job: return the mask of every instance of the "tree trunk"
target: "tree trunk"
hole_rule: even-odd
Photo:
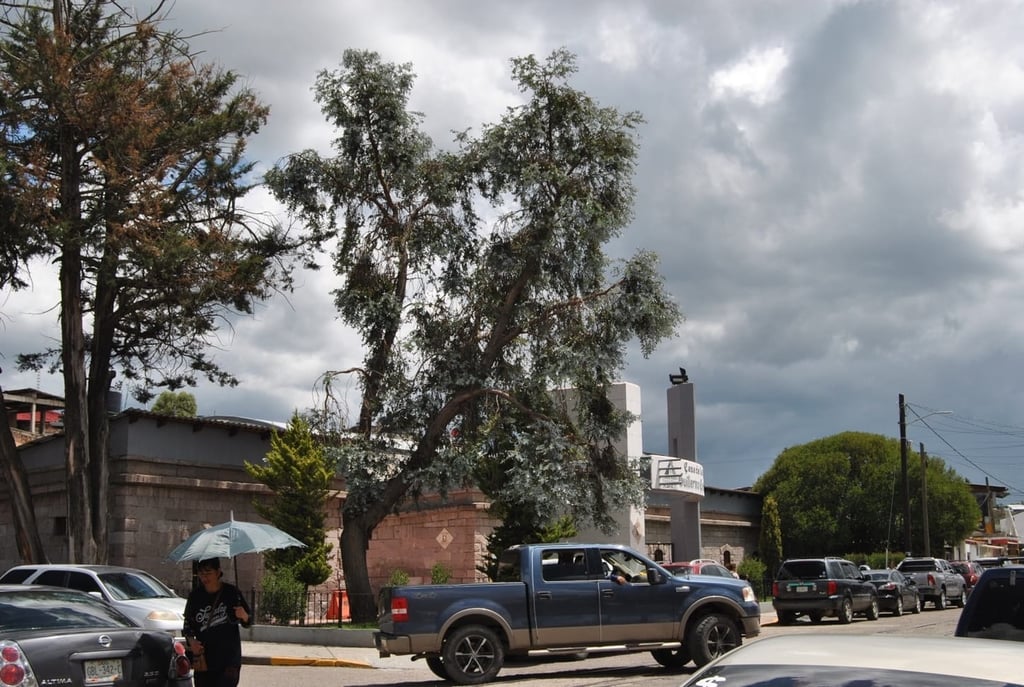
[[[110,363],[114,344],[116,315],[114,311],[117,291],[116,273],[118,257],[116,242],[108,239],[97,276],[93,308],[93,323],[87,396],[88,400],[88,436],[90,456],[90,496],[92,508],[91,532],[96,548],[96,564],[106,564],[109,559],[109,548],[108,544],[110,464],[109,447],[109,416],[107,402],[113,377]]]
[[[370,584],[366,556],[369,544],[369,533],[373,531],[363,523],[363,517],[350,517],[343,508],[343,528],[341,536],[341,555],[352,621],[354,623],[373,623],[376,619],[376,600]]]
[[[10,431],[6,428],[0,432],[0,462],[3,468],[3,478],[9,490],[16,543],[22,563],[44,563],[49,562],[45,554],[34,512],[30,487],[25,469]],[[0,389],[0,407],[5,407],[2,387]]]

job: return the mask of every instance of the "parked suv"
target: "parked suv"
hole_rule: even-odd
[[[38,565],[22,565],[11,568],[0,577],[0,584],[36,584],[70,588],[89,593],[102,599],[146,629],[166,631],[175,636],[180,636],[183,630],[185,599],[178,596],[158,579],[141,570],[116,566],[61,564],[42,564]]]
[[[824,616],[835,616],[841,624],[851,623],[855,614],[863,613],[868,620],[877,620],[879,616],[879,605],[876,589],[869,577],[850,561],[841,558],[828,557],[824,558],[787,559],[780,567],[773,585],[773,604],[781,625],[791,624],[801,615],[805,615],[814,623],[819,623]]]
[[[963,577],[965,584],[965,591],[968,596],[975,585],[976,585],[984,569],[977,561],[951,561],[950,564],[953,569]]]

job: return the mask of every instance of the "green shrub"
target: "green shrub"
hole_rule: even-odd
[[[737,573],[743,579],[754,581],[760,581],[764,578],[766,571],[766,564],[755,557],[749,556],[743,559],[737,567]]]
[[[260,620],[267,622],[271,621],[277,624],[287,624],[295,620],[305,617],[307,597],[305,585],[295,577],[294,572],[289,568],[281,568],[275,571],[266,571],[262,581],[262,591],[258,613]]]
[[[436,562],[431,569],[431,584],[445,584],[449,582],[452,576],[452,569],[444,563]]]
[[[409,573],[404,570],[396,568],[392,570],[389,577],[388,584],[390,586],[397,586],[408,585],[410,577]]]

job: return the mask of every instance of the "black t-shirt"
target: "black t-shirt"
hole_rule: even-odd
[[[197,586],[188,597],[185,610],[185,636],[195,636],[203,645],[209,670],[220,670],[227,666],[240,666],[242,657],[239,627],[240,621],[236,618],[234,608],[242,605],[247,613],[251,613],[243,595],[234,585],[222,581],[220,590],[211,594],[201,585]]]

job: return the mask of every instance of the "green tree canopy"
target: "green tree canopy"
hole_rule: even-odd
[[[307,421],[295,412],[285,431],[271,434],[271,446],[261,465],[245,462],[247,472],[272,490],[273,494],[268,500],[257,499],[253,502],[257,512],[275,526],[305,543],[307,548],[295,547],[264,553],[269,570],[290,569],[295,577],[307,586],[320,584],[329,577],[331,569],[327,558],[333,547],[325,541],[326,504],[331,484],[336,472],[336,465],[315,438]]]
[[[898,549],[902,526],[899,440],[869,433],[845,432],[784,450],[768,471],[757,480],[753,489],[777,502],[781,526],[783,551],[787,557],[833,555]],[[938,458],[930,458],[927,478],[931,549],[941,552],[945,544],[960,541],[974,530],[980,519],[979,509],[965,481]],[[921,469],[918,461],[912,461],[910,471],[911,513],[921,513]],[[922,531],[921,517],[912,523],[913,540],[920,546]]]
[[[310,240],[337,238],[334,266],[340,280],[334,294],[340,318],[362,334],[366,359],[359,368],[325,375],[328,382],[339,374],[357,375],[361,396],[352,439],[343,444],[342,470],[349,490],[343,509],[342,553],[354,621],[372,620],[376,613],[364,557],[370,535],[382,519],[423,489],[443,490],[468,483],[479,461],[502,460],[510,473],[507,489],[530,495],[540,522],[569,514],[578,521],[608,522],[610,509],[642,501],[643,483],[635,469],[611,447],[631,418],[612,409],[606,390],[623,368],[627,345],[636,340],[646,356],[681,320],[676,304],[666,291],[653,253],[641,252],[625,262],[612,263],[603,246],[622,232],[631,218],[638,115],[604,107],[568,83],[576,68],[573,55],[559,50],[543,62],[531,56],[512,60],[512,76],[523,97],[498,122],[458,136],[456,152],[438,152],[419,127],[421,115],[407,109],[414,78],[410,66],[386,63],[376,53],[346,50],[340,70],[319,74],[314,96],[336,130],[333,158],[312,151],[296,153],[266,176],[272,191],[308,229]],[[556,396],[551,389],[573,389]]]
[[[162,391],[152,406],[152,412],[169,415],[177,417],[195,417],[197,414],[197,403],[194,395],[188,392],[182,391],[178,392],[166,391]]]

